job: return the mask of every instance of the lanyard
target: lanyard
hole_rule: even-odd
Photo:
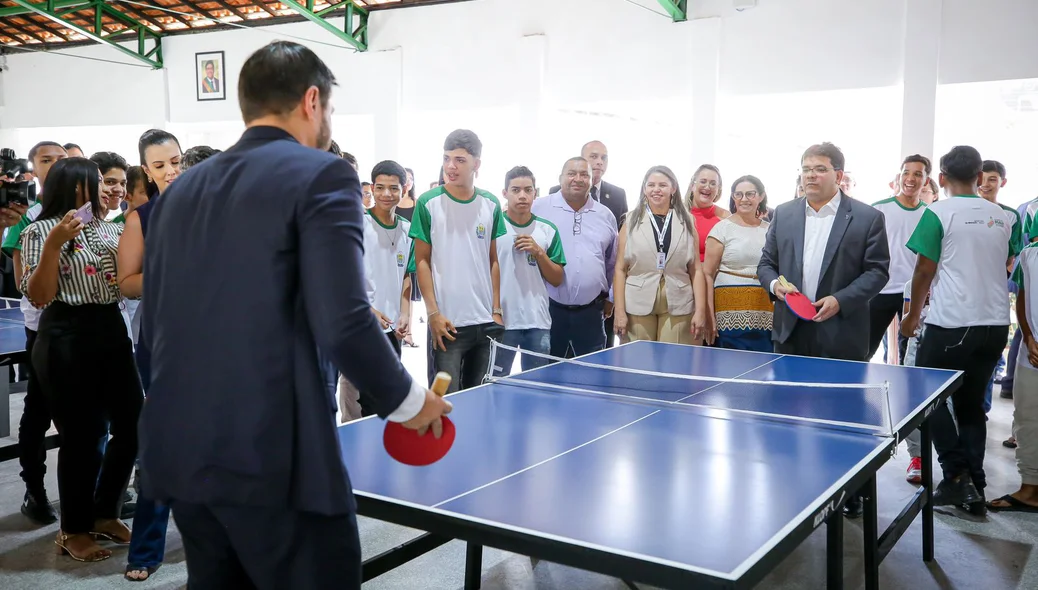
[[[651,210],[646,205],[646,211],[648,212],[650,221],[657,235],[658,249],[659,253],[664,251],[664,237],[666,232],[669,227],[673,213],[672,209],[669,211],[665,219],[662,230],[659,227]]]

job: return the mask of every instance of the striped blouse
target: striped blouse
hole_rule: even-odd
[[[121,298],[117,278],[117,251],[123,225],[96,219],[84,227],[78,236],[74,239],[71,254],[66,244],[62,246],[59,261],[59,277],[57,293],[54,300],[73,305],[118,303]],[[34,222],[23,230],[21,238],[21,257],[24,270],[21,285],[21,293],[27,293],[29,279],[39,262],[47,235],[60,222],[62,218],[51,218]],[[43,308],[47,306],[31,300],[34,307]]]

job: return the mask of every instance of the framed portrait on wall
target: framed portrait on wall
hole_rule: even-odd
[[[195,53],[196,67],[196,77],[197,101],[225,100],[225,86],[224,51],[215,51]]]

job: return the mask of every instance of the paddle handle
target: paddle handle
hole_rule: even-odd
[[[788,282],[785,278],[785,277],[780,275],[778,278],[779,283],[786,289],[789,290],[795,289],[792,284]]]
[[[449,388],[452,378],[448,373],[441,371],[435,376],[434,381],[430,389],[438,396],[443,397]]]

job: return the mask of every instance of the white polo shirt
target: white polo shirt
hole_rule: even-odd
[[[1019,289],[1019,296],[1026,298],[1025,302],[1026,320],[1033,333],[1038,327],[1038,242],[1027,245],[1021,250],[1018,256],[1019,263],[1015,268],[1012,279]],[[1029,362],[1029,354],[1026,346],[1020,346],[1017,360],[1017,366],[1038,371],[1038,367],[1036,367]]]
[[[534,215],[525,225],[517,225],[505,214],[505,235],[496,241],[500,272],[501,300],[506,330],[551,329],[551,321],[547,288],[536,260],[532,255],[514,248],[515,239],[520,235],[530,235],[545,252],[551,261],[564,267],[566,262],[558,229],[553,223]]]
[[[436,300],[440,313],[456,327],[493,323],[493,297],[490,270],[490,244],[505,233],[505,223],[499,202],[491,193],[477,188],[472,199],[463,202],[451,196],[444,186],[431,189],[419,197],[414,209],[410,231],[411,238],[425,242],[431,246],[431,264]]]
[[[406,219],[394,215],[393,225],[385,225],[371,213],[370,209],[365,212],[364,238],[365,242],[364,258],[366,274],[368,278],[369,298],[373,307],[395,323],[400,315],[400,303],[402,286],[412,251],[412,242],[409,236],[410,224]]]
[[[907,244],[908,249],[938,263],[937,273],[931,288],[931,301],[926,323],[947,328],[975,326],[1001,326],[1010,324],[1009,298],[1006,271],[1007,260],[1019,251],[1021,225],[1000,206],[974,195],[954,197],[939,201],[927,207]]]
[[[884,217],[890,257],[889,268],[889,281],[880,293],[885,294],[902,293],[905,285],[913,276],[917,258],[915,254],[906,245],[927,206],[921,201],[913,208],[908,208],[895,197],[891,197],[873,204],[873,207],[882,212]]]

